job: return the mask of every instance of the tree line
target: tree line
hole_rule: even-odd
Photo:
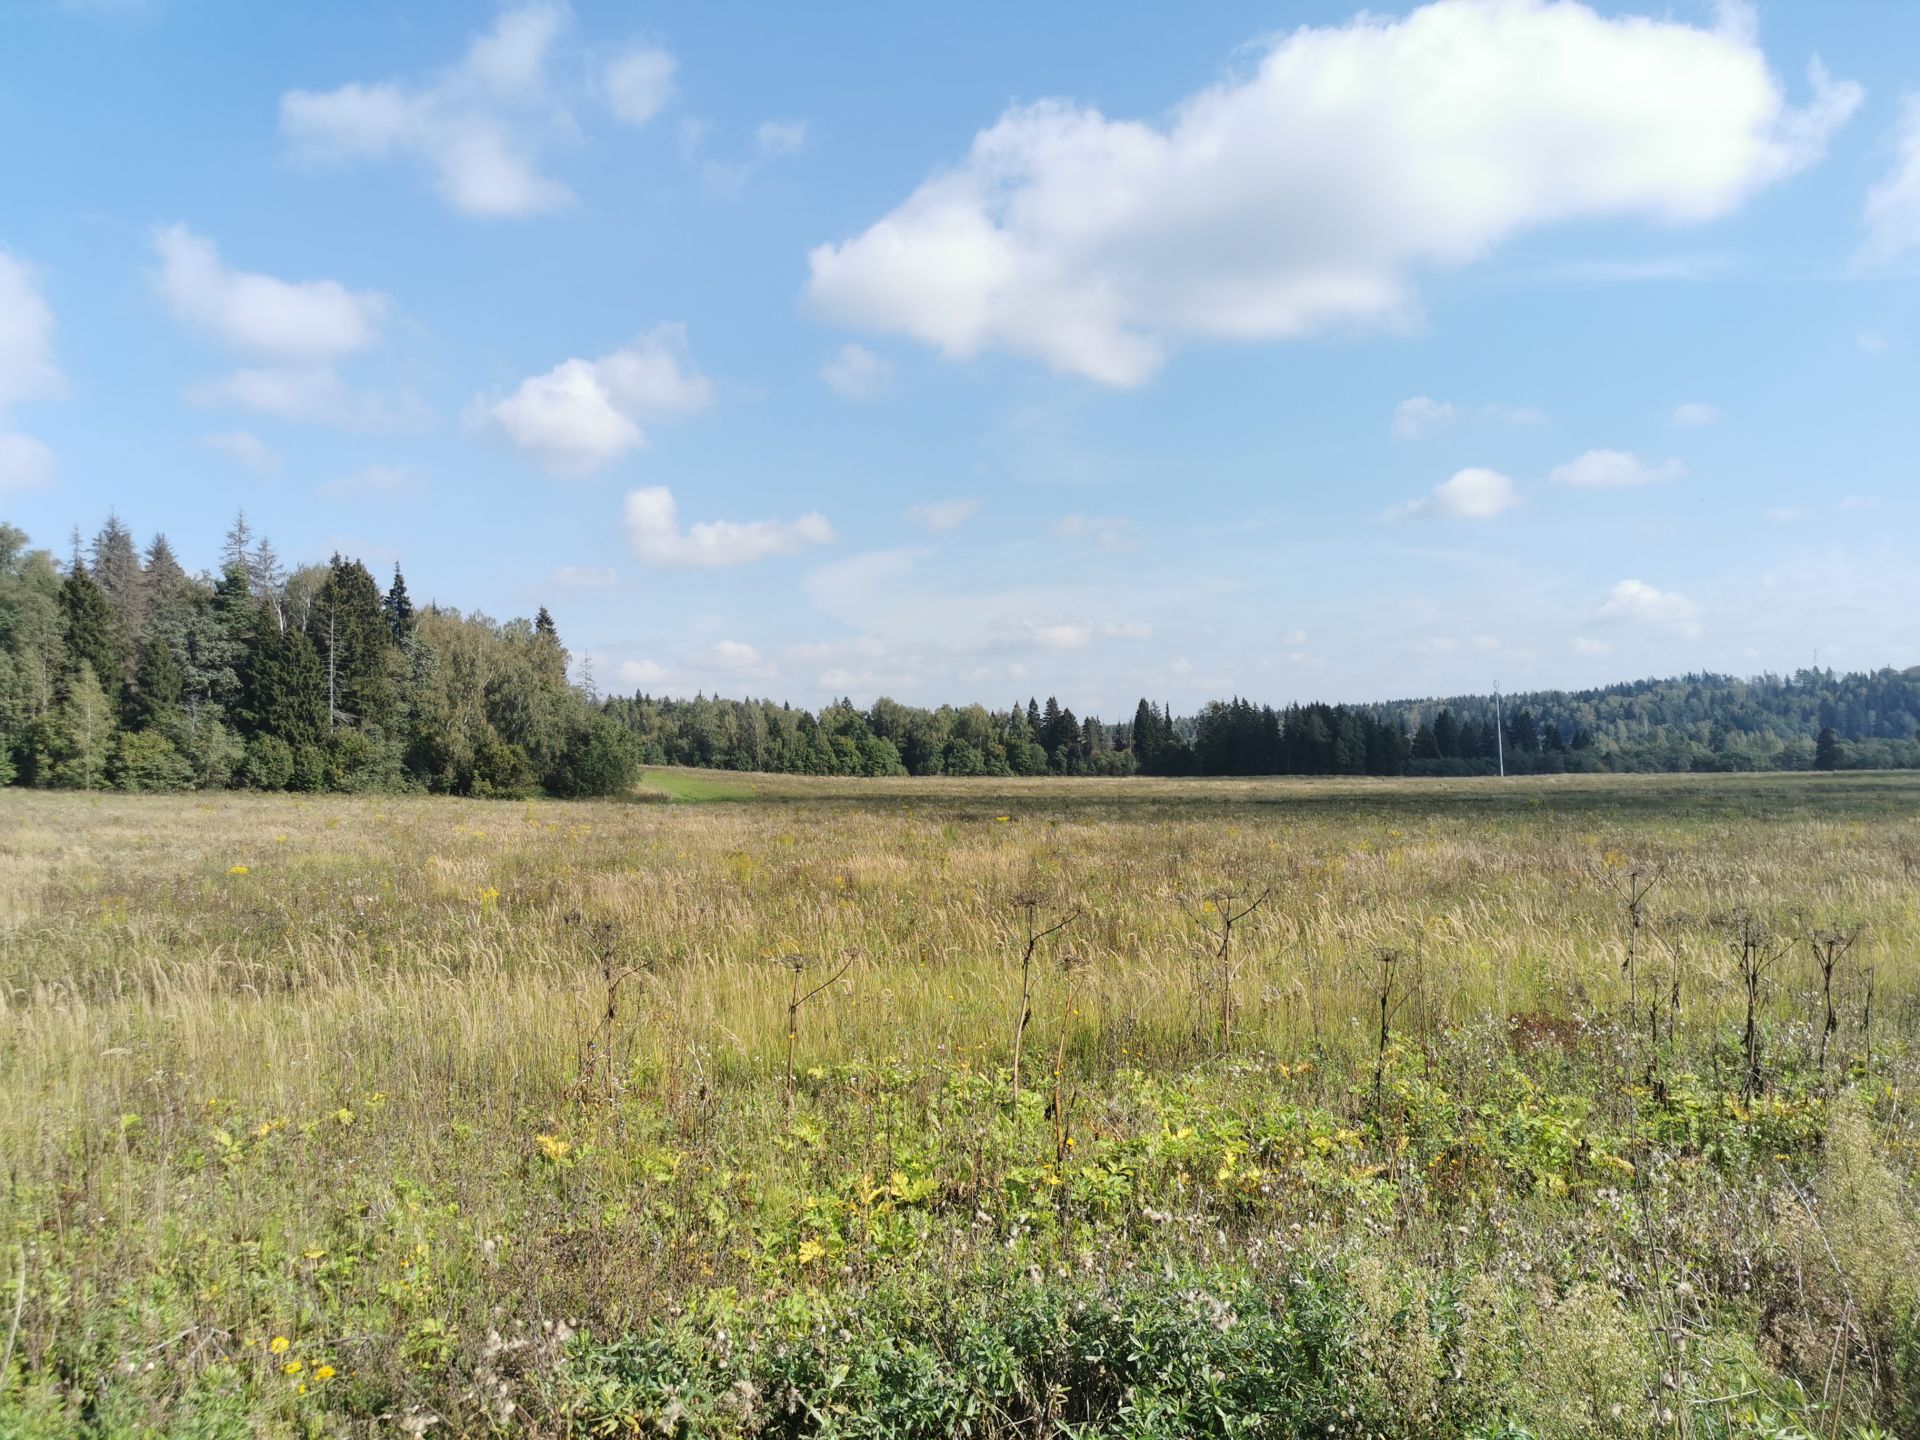
[[[141,547],[115,516],[83,547],[78,532],[64,564],[15,527],[0,523],[0,782],[81,789],[172,790],[242,786],[272,790],[424,790],[463,795],[604,795],[626,790],[637,776],[636,752],[629,733],[568,681],[568,656],[546,611],[504,623],[438,606],[415,607],[399,567],[384,588],[356,558],[285,568],[268,539],[254,535],[242,514],[225,537],[218,574],[188,574],[163,534]]]
[[[0,783],[77,788],[419,790],[462,795],[607,795],[628,789],[644,763],[827,775],[1459,775],[1627,770],[1738,770],[1920,767],[1920,667],[1843,675],[1820,669],[1749,679],[1703,674],[1578,691],[1462,696],[1361,705],[1295,704],[1278,709],[1241,698],[1211,702],[1189,717],[1143,697],[1129,722],[1078,716],[1057,700],[923,708],[883,698],[864,708],[842,698],[814,712],[764,699],[599,696],[569,681],[569,658],[548,612],[503,622],[433,604],[415,608],[398,565],[384,588],[356,558],[288,567],[241,515],[224,538],[217,573],[188,574],[163,535],[141,548],[116,516],[63,561],[0,522]]]

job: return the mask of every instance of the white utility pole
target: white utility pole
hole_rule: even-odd
[[[1496,705],[1496,744],[1500,778],[1505,778],[1504,759],[1504,728],[1501,696],[1496,682],[1494,689]]]

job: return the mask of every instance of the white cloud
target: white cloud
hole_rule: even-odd
[[[1714,406],[1700,402],[1688,402],[1677,405],[1671,413],[1671,422],[1677,426],[1690,427],[1706,426],[1715,423],[1721,418],[1721,412]]]
[[[153,276],[156,290],[180,324],[226,347],[262,361],[217,379],[195,383],[186,391],[189,401],[203,406],[242,409],[281,418],[365,428],[391,428],[417,423],[424,413],[417,399],[354,391],[337,372],[338,361],[379,344],[389,302],[378,292],[354,291],[333,280],[288,281],[266,274],[234,269],[224,261],[214,243],[181,223],[155,228],[152,241],[159,264]]]
[[[1687,467],[1677,459],[1670,459],[1658,465],[1643,462],[1631,453],[1609,449],[1595,449],[1551,470],[1549,478],[1552,483],[1573,488],[1600,489],[1628,488],[1676,480],[1687,475]]]
[[[469,404],[465,418],[469,427],[491,430],[550,474],[583,476],[647,442],[639,421],[698,411],[712,402],[712,383],[686,362],[684,327],[662,324],[631,346],[594,360],[570,358],[546,373],[527,378],[509,395],[496,399],[477,398]]]
[[[869,398],[883,390],[891,380],[894,373],[892,363],[857,343],[848,342],[821,369],[821,377],[832,389],[845,396],[856,399]]]
[[[582,591],[606,590],[617,586],[619,577],[616,570],[611,567],[587,567],[562,564],[548,575],[548,583],[565,590]]]
[[[353,292],[334,280],[291,282],[264,274],[235,270],[227,265],[212,242],[179,223],[157,228],[152,241],[160,263],[155,282],[163,298],[180,322],[238,351],[289,363],[330,361],[377,344],[387,308],[387,298],[374,292]]]
[[[1603,618],[1666,626],[1693,637],[1699,633],[1699,608],[1692,600],[1682,594],[1660,590],[1637,579],[1625,579],[1613,586],[1598,613]]]
[[[282,462],[281,457],[257,436],[247,431],[239,431],[213,433],[203,436],[201,444],[226,456],[256,475],[266,475],[278,470]]]
[[[1550,419],[1546,412],[1532,406],[1512,406],[1490,405],[1486,409],[1488,414],[1500,419],[1513,428],[1529,428],[1543,426],[1549,423]]]
[[[1868,233],[1860,258],[1869,263],[1886,263],[1920,248],[1920,95],[1908,96],[1892,137],[1896,157],[1887,175],[1871,188],[1864,207],[1863,222]]]
[[[698,159],[708,132],[704,122],[693,121],[681,126],[682,147],[689,160],[698,163],[703,181],[712,194],[727,197],[736,196],[767,165],[797,154],[805,148],[807,137],[806,122],[794,120],[768,120],[756,127],[750,152],[745,158],[731,161]]]
[[[700,659],[705,668],[728,670],[741,670],[760,665],[763,659],[757,649],[749,643],[732,640],[720,640],[710,647]]]
[[[1280,638],[1283,643],[1292,646],[1301,646],[1308,642],[1309,636],[1306,630],[1299,628],[1292,628],[1281,633]]]
[[[1581,655],[1602,656],[1612,653],[1613,646],[1607,642],[1589,637],[1577,637],[1573,643],[1574,650]]]
[[[26,264],[0,248],[0,422],[4,422],[10,407],[19,401],[56,395],[64,389],[64,380],[52,357],[52,340],[55,324],[52,309],[39,291],[35,276]],[[51,483],[58,467],[54,453],[45,443],[29,435],[9,431],[0,423],[0,493],[39,488]]]
[[[1057,650],[1072,650],[1086,647],[1093,638],[1092,626],[1082,622],[1066,622],[1064,623],[1035,624],[1031,632],[1032,642],[1042,648]]]
[[[1111,622],[1102,626],[1102,634],[1107,637],[1138,641],[1150,640],[1153,634],[1152,627],[1140,622]]]
[[[654,45],[636,44],[616,55],[606,66],[602,74],[602,84],[608,104],[617,117],[631,125],[644,126],[656,116],[672,96],[677,62],[671,53]]]
[[[1854,512],[1876,510],[1881,503],[1879,496],[1856,494],[1849,494],[1840,499],[1840,508],[1844,511]]]
[[[0,248],[0,414],[17,401],[58,395],[63,387],[63,379],[52,357],[52,341],[55,325],[53,311],[40,292],[33,272],[26,264]]]
[[[698,522],[683,530],[678,523],[676,500],[667,487],[648,487],[631,491],[625,503],[625,522],[630,545],[643,560],[662,567],[711,567],[746,563],[774,556],[792,554],[834,540],[834,533],[824,516],[815,511],[791,521]]]
[[[1728,214],[1759,189],[1812,163],[1859,103],[1862,91],[1811,66],[1809,105],[1791,109],[1744,19],[1709,29],[1642,17],[1604,18],[1582,4],[1527,0],[1438,0],[1399,20],[1364,15],[1343,26],[1300,27],[1269,45],[1253,67],[1191,95],[1163,123],[1117,120],[1061,99],[1014,107],[977,136],[962,163],[938,172],[862,234],[811,252],[809,295],[823,313],[843,323],[909,335],[957,358],[1000,347],[1112,386],[1144,383],[1180,337],[1269,341],[1342,325],[1397,325],[1416,308],[1414,276],[1421,268],[1465,266],[1526,229],[1578,219],[1641,218],[1664,224],[1698,223]]]
[[[571,133],[571,119],[551,94],[546,74],[551,50],[570,17],[561,3],[531,3],[501,13],[490,30],[474,39],[463,59],[423,84],[351,83],[323,93],[291,89],[280,98],[280,129],[296,156],[312,163],[346,165],[361,161],[405,156],[429,169],[443,198],[458,210],[481,216],[521,217],[565,205],[574,198],[566,186],[541,174],[536,154],[545,135]]]
[[[0,430],[0,494],[41,488],[51,483],[57,471],[57,464],[53,451],[41,441],[28,435]]]
[[[1138,549],[1140,543],[1133,533],[1133,520],[1126,515],[1098,516],[1074,513],[1062,517],[1054,526],[1054,533],[1062,539],[1092,543],[1100,549],[1119,552]]]
[[[309,364],[242,368],[224,377],[191,385],[185,394],[190,403],[209,408],[236,408],[284,420],[307,421],[365,430],[416,428],[429,418],[425,408],[411,396],[394,397],[351,388],[330,364]]]
[[[979,500],[971,498],[956,498],[926,502],[910,507],[904,514],[908,521],[929,531],[941,532],[955,529],[967,521],[979,509]]]
[[[1395,435],[1405,439],[1418,439],[1452,422],[1459,413],[1453,404],[1422,395],[1409,398],[1396,406],[1392,416],[1391,427]]]
[[[1764,513],[1764,518],[1777,523],[1788,523],[1803,519],[1807,513],[1803,506],[1782,506],[1767,509]]]
[[[1386,514],[1390,520],[1426,515],[1482,520],[1494,518],[1521,503],[1513,482],[1504,474],[1481,466],[1461,470],[1434,488],[1430,495],[1391,508]]]

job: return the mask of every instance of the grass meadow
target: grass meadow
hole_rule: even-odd
[[[414,797],[0,793],[0,1435],[53,1436],[1920,1436],[1920,777],[1867,774],[1410,781],[840,781],[656,771],[620,803],[470,802]]]

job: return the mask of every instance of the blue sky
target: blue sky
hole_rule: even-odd
[[[1276,702],[1597,683],[1655,673],[1916,663],[1920,423],[1920,6],[1866,3],[1628,6],[1449,0],[1434,5],[809,7],[606,4],[265,6],[198,0],[15,1],[0,12],[0,514],[52,546],[113,511],[205,566],[238,507],[292,560],[354,552],[380,573],[400,558],[416,596],[506,617],[547,604],[603,689],[1004,703],[1037,692],[1116,719],[1144,692],[1183,708],[1231,692]]]

